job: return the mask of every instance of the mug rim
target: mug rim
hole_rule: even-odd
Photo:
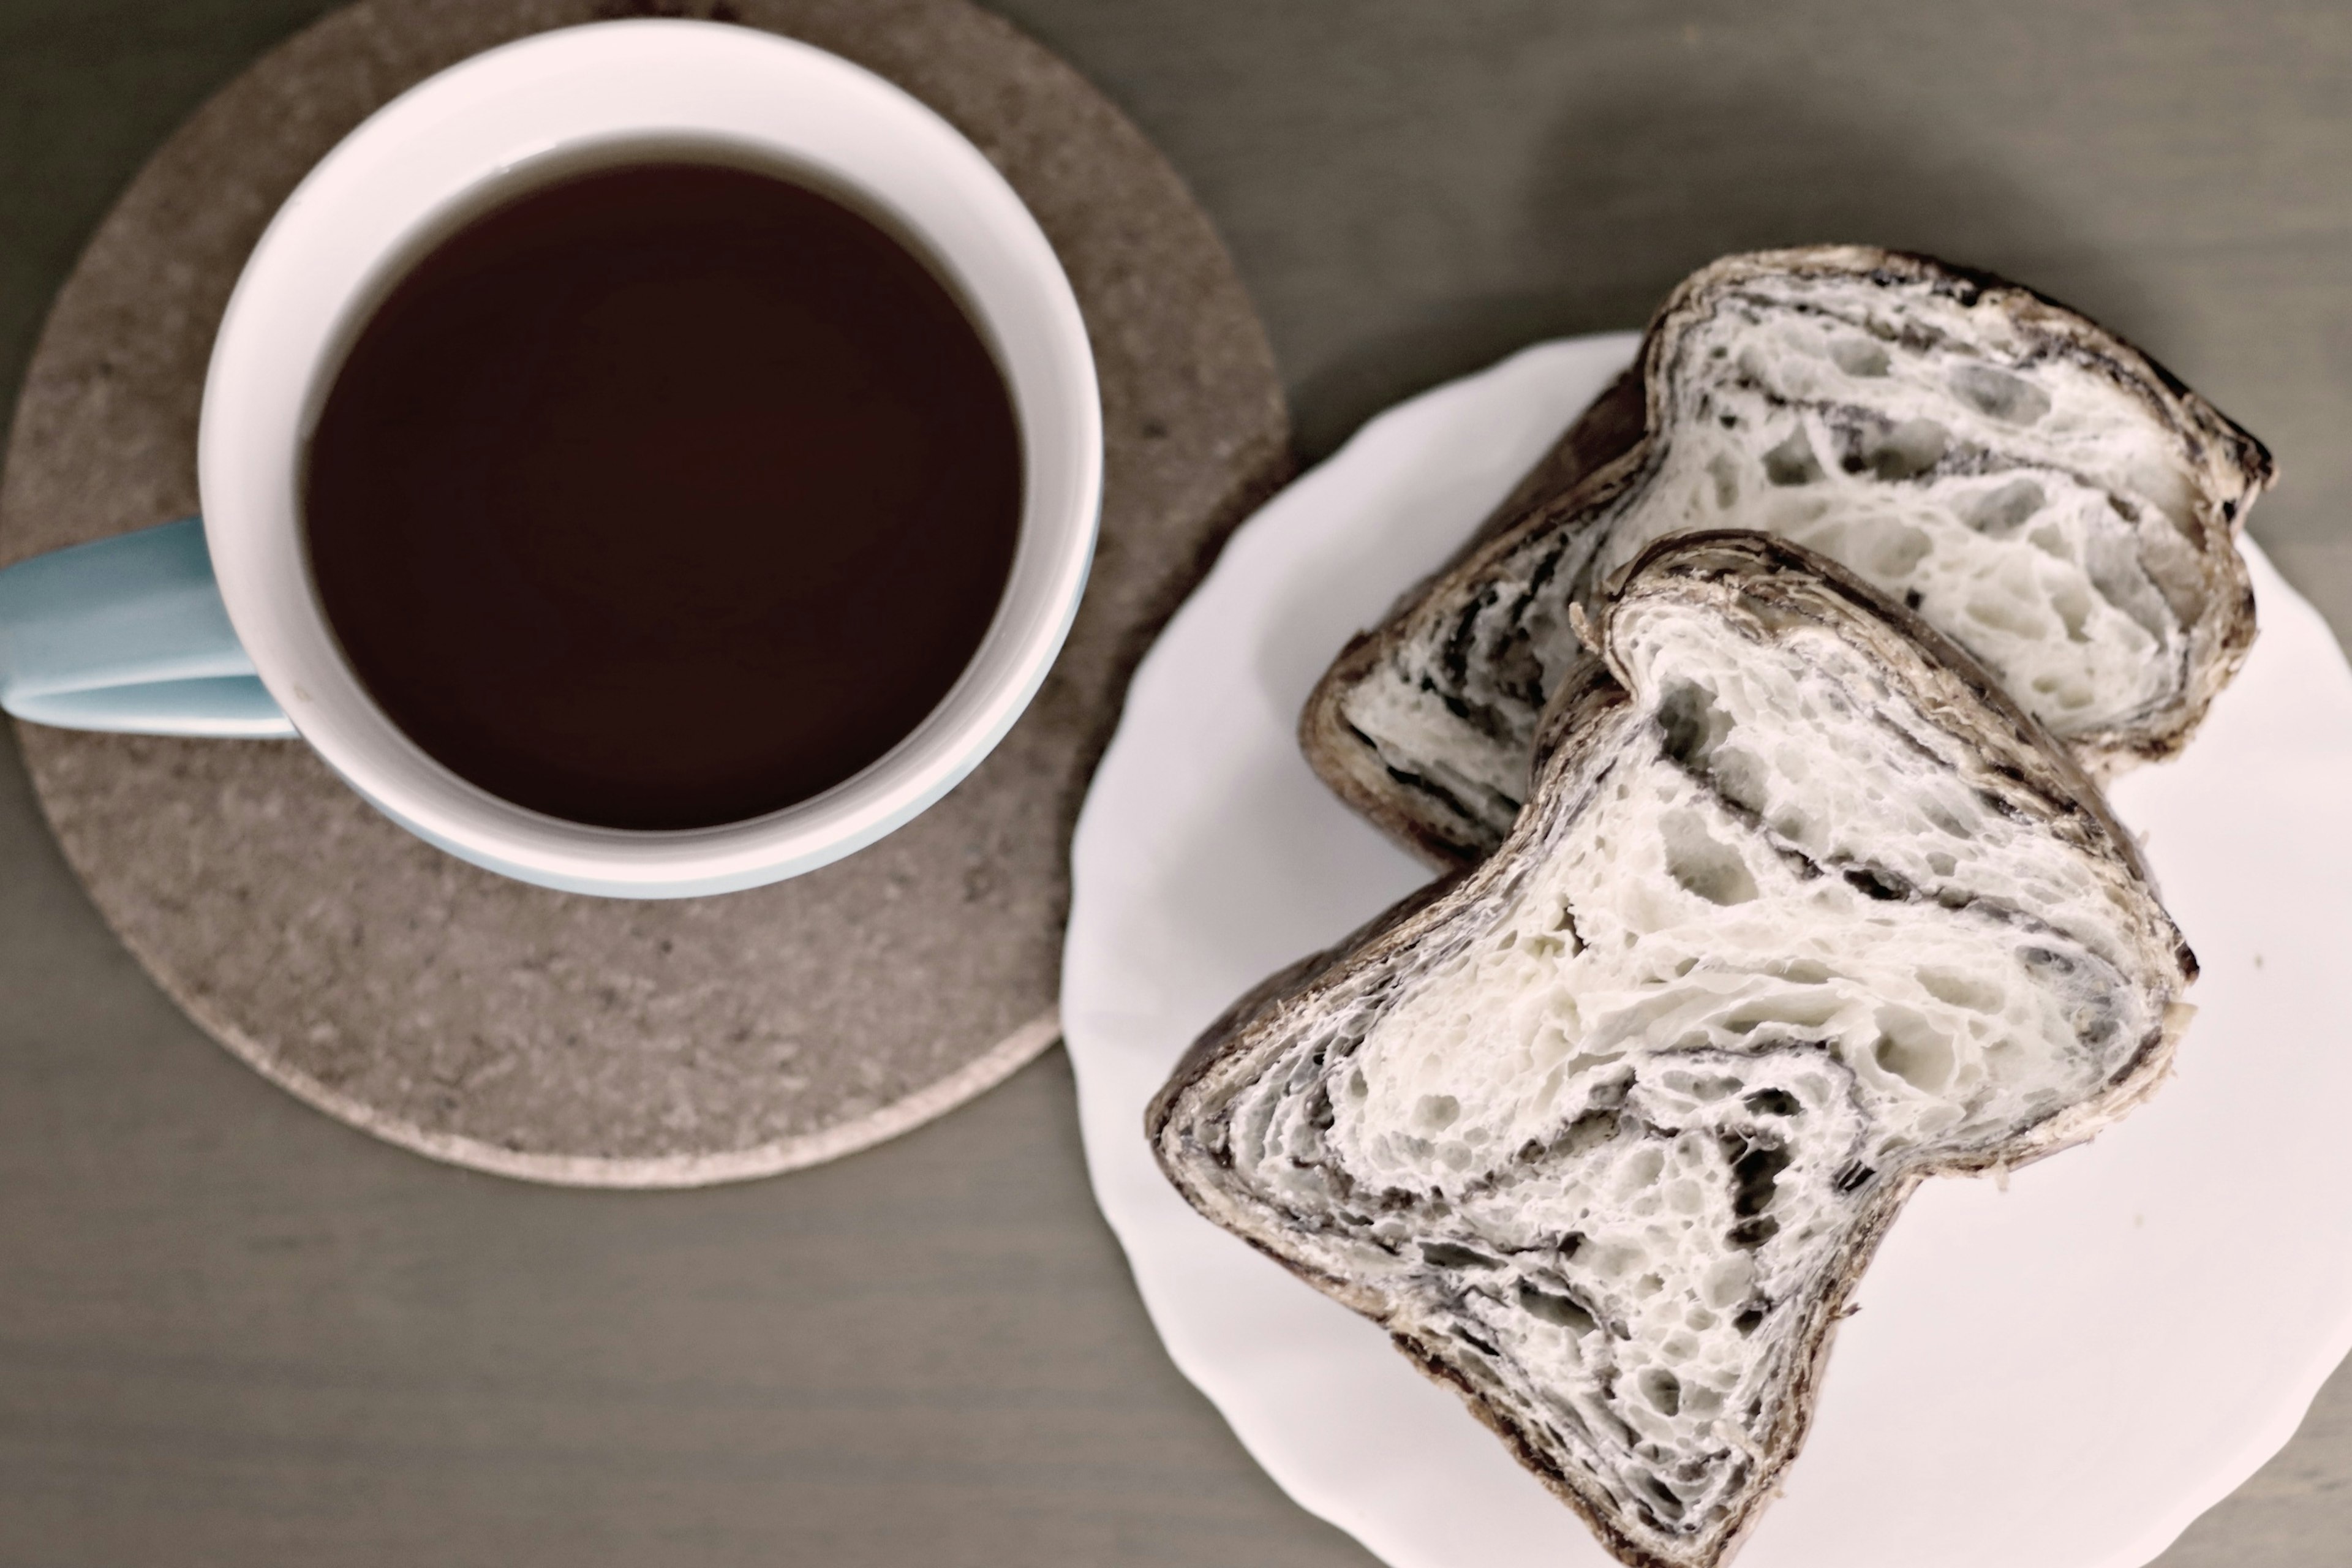
[[[543,887],[635,898],[691,896],[755,886],[814,869],[899,827],[970,773],[1026,709],[1067,635],[1092,560],[1102,487],[1101,413],[1093,358],[1073,289],[1034,216],[981,151],[929,106],[866,68],[799,40],[725,24],[654,17],[584,24],[519,38],[447,68],[381,107],[318,163],[272,219],[240,275],[216,338],[198,425],[199,479],[207,539],[228,616],[265,685],[303,737],[355,791],[411,831],[470,862]],[[309,570],[299,489],[310,430],[350,342],[395,278],[449,230],[448,220],[580,170],[694,148],[846,196],[887,225],[948,282],[996,356],[1015,411],[1024,462],[1023,508],[1013,567],[990,626],[955,684],[924,720],[860,773],[810,798],[745,821],[688,829],[622,829],[571,822],[509,802],[453,773],[407,737],[366,691],[331,631]]]

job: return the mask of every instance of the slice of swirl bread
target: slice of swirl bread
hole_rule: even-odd
[[[2238,667],[2255,633],[2252,593],[2234,542],[2247,507],[2273,473],[2265,448],[2158,366],[2092,322],[2021,288],[1925,258],[1864,247],[1819,247],[1729,257],[1685,279],[1658,313],[1633,373],[1593,406],[1449,568],[1409,595],[1381,628],[1350,643],[1317,688],[1302,718],[1301,741],[1317,772],[1354,807],[1440,864],[1473,861],[1501,841],[1525,796],[1537,719],[1580,655],[1570,606],[1594,603],[1652,542],[1676,531],[1738,527],[1770,531],[1822,552],[1898,599],[1972,653],[2096,776],[2177,751]]]
[[[1448,1384],[1630,1565],[1712,1568],[1750,1528],[1802,1441],[1832,1329],[1875,1246],[1914,1185],[1930,1174],[2005,1169],[2085,1138],[2148,1092],[2168,1068],[2195,965],[2124,834],[2076,765],[1962,651],[1839,567],[1768,535],[1716,532],[1656,546],[1607,611],[1597,658],[1563,677],[1530,802],[1499,852],[1245,997],[1200,1040],[1148,1112],[1159,1163],[1194,1207],[1389,1330],[1407,1357]]]

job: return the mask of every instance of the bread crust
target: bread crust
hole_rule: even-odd
[[[2019,283],[1921,255],[1856,246],[1819,246],[1725,257],[1683,280],[1654,316],[1633,367],[1592,404],[1447,565],[1403,595],[1381,625],[1351,639],[1319,679],[1300,714],[1298,742],[1312,769],[1346,804],[1435,867],[1473,865],[1492,848],[1492,838],[1465,828],[1471,813],[1447,803],[1437,782],[1393,769],[1345,713],[1346,700],[1409,643],[1440,640],[1449,619],[1475,605],[1500,565],[1547,534],[1572,541],[1601,526],[1622,499],[1654,477],[1675,424],[1668,375],[1679,342],[1725,293],[1760,278],[1826,278],[1890,288],[1923,286],[1940,297],[2001,314],[2032,346],[2032,353],[2085,366],[2133,396],[2178,444],[2194,475],[2191,542],[2204,610],[2189,627],[2185,682],[2176,700],[2139,721],[2074,733],[2064,742],[2084,770],[2097,779],[2178,753],[2242,665],[2257,630],[2251,580],[2235,545],[2250,504],[2275,480],[2275,463],[2264,446],[2147,355],[2084,316]],[[1585,614],[1596,615],[1618,583],[1585,582],[1577,596]]]
[[[2017,705],[1978,661],[1906,609],[1826,559],[1769,535],[1724,532],[1674,536],[1650,548],[1619,585],[1596,632],[1601,649],[1564,679],[1542,723],[1537,787],[1509,841],[1481,866],[1447,876],[1402,900],[1339,943],[1281,972],[1241,999],[1200,1037],[1147,1111],[1145,1129],[1164,1174],[1196,1207],[1328,1294],[1388,1327],[1400,1351],[1427,1375],[1449,1387],[1631,1568],[1719,1568],[1752,1531],[1805,1438],[1835,1330],[1870,1259],[1909,1194],[1927,1176],[2004,1172],[2084,1141],[2149,1095],[2167,1075],[2190,1010],[2179,1000],[2196,974],[2196,959],[2157,900],[2135,840],[2114,818],[2082,765]],[[1509,1409],[1488,1400],[1440,1345],[1397,1323],[1398,1301],[1370,1284],[1318,1267],[1259,1234],[1243,1201],[1217,1187],[1218,1154],[1194,1136],[1209,1106],[1255,1072],[1274,1043],[1311,1023],[1332,999],[1393,995],[1408,975],[1449,958],[1448,933],[1501,896],[1540,837],[1538,805],[1618,744],[1633,710],[1614,635],[1630,605],[1660,595],[1705,604],[1764,637],[1801,624],[1826,626],[1884,668],[1911,702],[1982,763],[1968,778],[2101,866],[2116,906],[2129,910],[2133,973],[2160,993],[2154,1022],[2093,1092],[1985,1145],[1890,1172],[1849,1226],[1794,1333],[1790,1372],[1770,1428],[1755,1437],[1755,1470],[1728,1517],[1685,1550],[1664,1551],[1628,1529],[1620,1509],[1597,1484],[1562,1470]]]

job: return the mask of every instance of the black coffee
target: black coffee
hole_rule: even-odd
[[[337,376],[310,443],[305,514],[312,569],[329,618],[360,679],[395,723],[440,763],[500,797],[574,822],[630,828],[688,828],[743,820],[809,797],[860,771],[907,734],[938,703],[974,653],[1003,593],[1014,548],[1024,483],[1013,412],[996,363],[954,298],[897,238],[835,200],[776,178],[729,167],[675,163],[606,169],[533,192],[472,222],[424,257],[377,308]]]

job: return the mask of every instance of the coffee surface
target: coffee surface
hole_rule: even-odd
[[[529,194],[475,220],[425,255],[379,305],[341,368],[311,438],[304,509],[312,570],[329,619],[363,684],[401,730],[457,774],[512,802],[575,822],[636,829],[689,828],[748,819],[816,795],[879,758],[936,707],[976,650],[1002,597],[1014,551],[1024,487],[1015,417],[998,365],[955,299],[896,237],[831,197],[760,173],[716,165],[664,163],[593,172]]]

